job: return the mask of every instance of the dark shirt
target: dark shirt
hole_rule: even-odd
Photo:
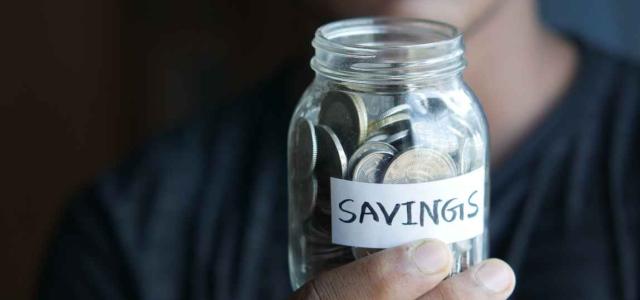
[[[287,251],[286,133],[294,102],[290,100],[289,73],[283,73],[261,85],[240,99],[212,110],[184,126],[154,141],[117,169],[103,176],[69,205],[50,250],[42,280],[39,297],[47,299],[285,299],[291,291],[288,274]],[[601,51],[582,46],[580,67],[573,86],[537,129],[531,132],[510,159],[492,173],[490,234],[492,256],[503,258],[514,267],[518,281],[514,299],[639,299],[639,289],[640,133],[640,68]]]

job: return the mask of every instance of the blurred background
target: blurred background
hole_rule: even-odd
[[[292,57],[277,44],[287,39],[306,41],[298,46],[310,50],[311,33],[304,18],[296,13],[295,1],[147,0],[72,0],[64,1],[26,0],[0,4],[0,177],[2,207],[0,211],[0,299],[29,299],[33,293],[45,248],[65,201],[83,184],[87,184],[104,169],[112,167],[129,152],[151,136],[175,124],[203,105],[225,100],[264,77]],[[539,6],[549,25],[619,54],[640,61],[640,2],[636,0],[599,1],[595,0],[542,0]]]

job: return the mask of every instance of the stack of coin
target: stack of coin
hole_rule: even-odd
[[[484,158],[481,140],[463,120],[455,119],[443,100],[430,98],[419,101],[420,107],[413,107],[410,101],[395,105],[381,102],[368,106],[376,111],[368,111],[364,101],[357,93],[333,91],[324,94],[317,117],[303,118],[296,120],[293,136],[293,191],[298,215],[304,220],[303,225],[305,248],[309,269],[314,272],[335,267],[372,253],[380,249],[354,248],[331,244],[331,216],[330,177],[369,183],[400,184],[427,182],[457,176],[480,166]],[[463,241],[450,246],[452,250],[463,254],[458,267],[467,268],[471,241]]]

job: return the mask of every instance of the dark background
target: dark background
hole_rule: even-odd
[[[0,212],[0,299],[28,299],[33,293],[41,260],[63,204],[74,191],[107,168],[115,166],[117,161],[154,134],[174,124],[205,103],[225,101],[267,75],[291,56],[289,48],[280,46],[291,40],[306,41],[299,46],[309,51],[310,34],[305,28],[305,17],[299,13],[296,1],[144,0],[74,0],[62,1],[26,0],[0,4],[0,181],[2,205]],[[604,1],[596,0],[546,0],[540,3],[544,17],[554,27],[606,48],[610,51],[640,61],[640,2],[633,0]]]

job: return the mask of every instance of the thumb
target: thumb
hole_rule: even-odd
[[[450,270],[452,261],[451,254],[445,244],[436,240],[425,240],[385,250],[355,261],[351,263],[321,274],[308,282],[292,295],[292,299],[415,299],[431,290],[447,276]]]

